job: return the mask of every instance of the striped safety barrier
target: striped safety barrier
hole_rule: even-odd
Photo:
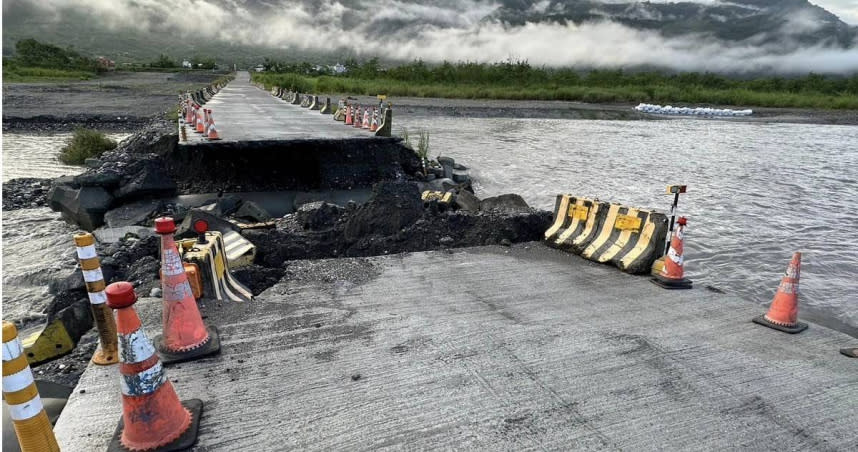
[[[95,238],[90,232],[80,232],[74,235],[74,241],[79,262],[87,290],[94,321],[99,335],[99,345],[92,358],[92,362],[99,365],[106,365],[118,363],[118,353],[117,332],[112,310],[106,306],[105,282],[95,247]]]
[[[195,242],[188,250],[184,252],[183,259],[187,262],[196,264],[200,268],[204,296],[220,300],[226,300],[238,302],[252,301],[253,293],[231,275],[230,269],[234,262],[244,264],[246,257],[255,255],[255,247],[245,239],[241,240],[235,238],[241,238],[240,234],[231,231],[224,235],[217,231],[205,232],[206,243]],[[235,260],[230,262],[231,254]],[[227,243],[225,238],[232,239]],[[254,249],[247,249],[248,245]]]
[[[554,221],[545,233],[545,240],[548,245],[574,253],[594,262],[609,263],[628,273],[637,274],[649,272],[653,263],[660,255],[667,231],[667,217],[661,213],[563,194],[558,196],[555,205]]]
[[[60,450],[53,432],[51,423],[45,411],[40,397],[22,344],[18,336],[17,328],[10,322],[3,321],[2,330],[3,340],[2,361],[2,388],[4,400],[8,406],[10,416],[22,452],[52,452]]]
[[[649,272],[653,263],[660,255],[661,247],[665,240],[668,227],[665,214],[652,211],[622,206],[618,204],[610,204],[598,236],[581,252],[582,256],[592,261],[602,263],[611,263],[624,272],[636,274]]]

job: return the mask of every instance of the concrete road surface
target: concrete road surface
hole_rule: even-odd
[[[332,114],[324,114],[294,105],[273,96],[268,92],[251,85],[249,73],[245,72],[238,72],[236,78],[214,96],[203,108],[211,109],[217,130],[222,141],[249,141],[317,139],[375,138],[368,130],[354,128],[334,120]],[[195,133],[187,133],[190,144],[205,140]],[[337,99],[332,99],[332,103],[336,106]]]
[[[841,356],[837,349],[852,338],[813,324],[803,334],[789,335],[751,323],[761,309],[741,299],[700,289],[668,292],[638,277],[533,243],[508,248],[490,247],[367,258],[291,262],[285,278],[248,305],[205,303],[206,320],[220,327],[224,347],[220,356],[168,367],[168,375],[182,398],[200,398],[205,404],[197,451],[232,451],[428,449],[501,450],[779,450],[858,450],[858,361]],[[104,450],[121,414],[117,367],[89,367],[55,429],[64,450]],[[160,331],[160,299],[142,299],[138,304],[151,338]]]

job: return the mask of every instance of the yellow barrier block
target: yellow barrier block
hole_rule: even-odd
[[[574,203],[574,198],[571,198],[570,195],[558,195],[554,212],[554,220],[551,226],[544,234],[545,239],[547,244],[554,245],[558,235],[567,225],[568,212],[570,204],[570,201]]]
[[[590,208],[587,206],[577,204],[570,207],[568,215],[572,218],[581,221],[587,220]]]
[[[421,199],[425,202],[436,200],[441,203],[446,204],[452,203],[453,199],[453,195],[451,192],[429,191],[424,191],[421,196]]]
[[[183,260],[189,263],[196,264],[199,269],[199,273],[201,277],[203,297],[240,302],[252,300],[252,293],[232,276],[223,238],[220,232],[211,231],[206,233],[207,242],[203,244],[194,241],[190,248],[183,253]],[[187,246],[184,240],[182,244],[183,249]]]
[[[614,229],[625,230],[630,230],[636,232],[640,230],[642,219],[636,216],[626,215],[618,215],[614,225]]]
[[[75,344],[61,320],[57,319],[47,325],[43,329],[30,334],[22,340],[24,351],[29,363],[33,364],[42,362],[72,351],[75,346]]]

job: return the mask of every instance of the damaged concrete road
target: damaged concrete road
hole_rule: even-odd
[[[249,304],[206,304],[205,316],[221,330],[223,349],[220,355],[166,369],[182,399],[201,398],[206,404],[196,450],[341,450],[395,448],[412,449],[541,450],[856,450],[858,378],[853,361],[838,354],[837,347],[850,337],[814,324],[801,335],[788,335],[750,323],[758,309],[741,299],[705,290],[665,291],[641,278],[533,243],[506,248],[497,246],[366,258],[293,262],[284,278]],[[88,367],[55,429],[60,445],[67,450],[100,450],[108,443],[121,412],[116,368]],[[137,304],[151,336],[160,329],[160,300],[144,299]]]

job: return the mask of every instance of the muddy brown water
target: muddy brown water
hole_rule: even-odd
[[[801,317],[825,324],[858,337],[858,188],[858,127],[684,119],[664,121],[619,121],[546,119],[460,118],[437,116],[411,116],[396,119],[397,129],[407,128],[413,138],[421,128],[430,132],[430,156],[447,155],[470,167],[479,197],[519,192],[532,206],[551,210],[556,193],[569,193],[666,211],[672,198],[662,192],[667,184],[688,184],[689,190],[680,201],[680,213],[690,218],[685,248],[687,272],[700,290],[709,285],[759,304],[761,314],[770,301],[793,252],[803,251]],[[49,256],[74,253],[66,239],[74,231],[46,208],[3,212],[3,306],[6,318],[38,317],[48,300],[44,285],[54,272],[72,270],[55,266]],[[55,137],[22,135],[12,141],[5,133],[3,177],[52,177],[72,171],[54,164]],[[7,155],[24,155],[29,158],[9,159]]]

